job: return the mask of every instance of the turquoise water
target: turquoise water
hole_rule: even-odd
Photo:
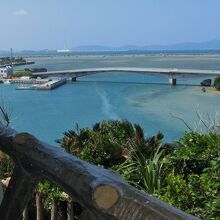
[[[69,83],[55,90],[49,91],[33,91],[15,90],[16,85],[12,85],[0,84],[0,93],[5,103],[12,112],[12,122],[11,126],[20,132],[25,131],[29,132],[46,142],[51,144],[55,144],[54,140],[62,137],[62,133],[69,129],[73,129],[77,122],[80,127],[91,126],[98,121],[110,119],[127,119],[135,123],[139,123],[144,127],[146,135],[152,135],[160,131],[164,133],[166,141],[174,141],[181,136],[186,128],[184,124],[173,116],[181,117],[193,127],[196,120],[196,110],[199,110],[205,114],[208,112],[213,116],[220,110],[220,96],[209,93],[202,93],[200,87],[194,85],[199,84],[202,78],[186,78],[178,79],[178,86],[171,86],[167,84],[168,79],[163,76],[149,76],[141,74],[131,73],[103,73],[80,78],[77,82]],[[207,69],[220,69],[220,56],[200,56],[196,57],[188,56],[123,56],[76,56],[74,57],[58,57],[54,58],[50,57],[46,58],[39,57],[33,58],[37,63],[32,66],[45,67],[49,70],[72,69],[77,68],[117,66],[156,67],[188,68]],[[191,86],[184,84],[193,84]]]

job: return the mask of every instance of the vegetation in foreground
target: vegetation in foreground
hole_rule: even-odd
[[[80,129],[77,125],[75,129],[64,133],[63,138],[57,141],[69,153],[89,162],[108,169],[112,169],[118,172],[131,184],[139,189],[151,194],[164,201],[180,209],[203,219],[220,219],[220,134],[215,130],[206,134],[202,134],[195,132],[186,132],[182,138],[175,143],[175,147],[173,144],[162,144],[163,136],[161,133],[151,137],[145,137],[142,128],[138,124],[133,125],[127,121],[104,121],[94,125],[93,128],[86,128]],[[55,201],[59,200],[61,205],[63,199],[61,191],[47,182],[44,182],[39,185],[39,191],[44,194],[45,209],[49,210]],[[0,178],[4,178],[11,174],[11,160],[5,156],[0,158],[1,167]],[[79,205],[76,209],[80,210]]]
[[[220,136],[216,131],[205,134],[200,134],[196,132],[186,132],[182,138],[176,142],[175,146],[170,144],[162,144],[163,135],[160,133],[154,136],[145,138],[142,128],[138,125],[133,125],[127,121],[105,121],[95,125],[92,129],[86,128],[80,129],[76,127],[75,131],[69,131],[64,133],[64,137],[59,142],[68,152],[81,158],[82,159],[100,166],[113,169],[120,173],[130,184],[153,195],[162,200],[180,209],[203,219],[220,219]]]

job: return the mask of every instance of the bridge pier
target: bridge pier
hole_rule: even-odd
[[[172,85],[176,85],[176,78],[171,77],[170,79],[169,77],[169,84]]]
[[[77,77],[71,77],[71,81],[74,82],[76,81]]]

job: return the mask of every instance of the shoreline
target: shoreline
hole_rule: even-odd
[[[210,88],[206,88],[206,92],[212,94],[220,96],[220,91],[219,91],[212,87],[208,87]]]
[[[216,57],[220,58],[220,52],[218,53],[213,53],[189,54],[134,54],[122,54],[118,53],[112,54],[89,54],[62,54],[40,55],[24,55],[23,57],[27,59],[33,58],[33,59],[37,58],[36,59],[42,58],[41,59],[45,58],[56,59],[65,58],[69,59],[76,58],[99,58],[118,57],[129,57],[127,58],[135,57],[162,58],[167,58],[165,57],[172,58],[187,58],[206,57]]]
[[[203,93],[206,93],[215,95],[220,96],[220,91],[217,90],[213,87],[206,87],[199,85],[197,86],[200,88],[196,88],[196,91]],[[205,92],[202,91],[203,88],[205,88]]]

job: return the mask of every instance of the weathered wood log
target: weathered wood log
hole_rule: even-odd
[[[9,129],[1,131],[1,126],[0,128],[0,149],[14,158],[26,172],[30,173],[38,178],[42,177],[50,180],[78,202],[91,214],[87,215],[93,217],[90,219],[99,219],[106,220],[110,219],[131,220],[146,220],[150,219],[169,220],[193,220],[198,218],[187,214],[168,205],[149,195],[134,188],[121,179],[121,177],[112,171],[97,167],[68,154],[61,149],[53,147],[38,140],[30,134],[25,133],[17,134]],[[4,211],[1,208],[0,216]],[[18,197],[17,204],[19,201]],[[3,218],[4,220],[8,218]]]
[[[82,212],[79,217],[80,220],[103,220],[103,217],[94,215],[94,213],[89,210],[85,208]]]
[[[26,172],[25,170],[20,167],[15,167],[13,174],[5,193],[4,196],[2,203],[0,207],[0,213],[1,219],[8,220],[16,219],[20,219],[22,215],[22,213],[31,197],[37,184],[36,180],[31,174]]]

